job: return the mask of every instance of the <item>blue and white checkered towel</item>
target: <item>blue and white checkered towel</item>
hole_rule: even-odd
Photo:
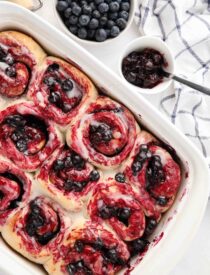
[[[210,0],[138,0],[138,8],[135,19],[142,34],[158,36],[166,42],[171,49],[176,60],[176,73],[184,77],[204,85],[210,87]],[[210,97],[200,93],[176,82],[174,91],[169,94],[163,94],[159,104],[160,111],[167,115],[170,120],[178,127],[198,146],[210,165]]]

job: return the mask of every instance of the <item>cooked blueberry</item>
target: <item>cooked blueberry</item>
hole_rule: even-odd
[[[64,160],[64,164],[65,168],[71,168],[72,167],[72,163],[71,156],[67,156]]]
[[[62,89],[65,91],[71,91],[73,88],[73,83],[71,79],[67,79],[63,81],[62,85]]]
[[[74,6],[73,4],[72,10],[72,14],[77,15],[75,16],[79,16],[80,15],[82,10],[80,6],[76,4]]]
[[[9,116],[5,119],[5,123],[13,127],[20,127],[25,125],[26,123],[26,121],[23,116],[19,115],[11,115]]]
[[[108,12],[109,8],[109,5],[106,3],[100,3],[98,6],[98,10],[100,13],[104,13]]]
[[[118,13],[116,12],[112,12],[111,14],[110,12],[108,16],[110,20],[114,20],[115,21],[118,17]]]
[[[55,78],[51,76],[47,77],[46,76],[43,80],[43,81],[47,86],[52,87],[56,82]]]
[[[82,241],[78,240],[77,240],[74,245],[75,250],[80,253],[83,251],[84,247],[84,245]]]
[[[100,177],[100,175],[98,171],[97,170],[93,170],[93,172],[92,170],[89,177],[90,181],[98,181]]]
[[[13,65],[14,63],[14,58],[10,55],[12,54],[8,54],[3,58],[2,59],[2,60],[8,64],[9,65]],[[0,59],[1,61],[1,58]]]
[[[65,1],[59,1],[56,6],[56,9],[60,12],[64,11],[68,6],[68,3]]]
[[[5,195],[4,194],[1,190],[0,192],[0,202],[4,197]]]
[[[120,30],[118,26],[113,26],[111,29],[111,34],[110,32],[111,37],[115,37],[119,35],[120,34]]]
[[[157,200],[157,203],[161,206],[165,206],[168,202],[168,198],[167,198],[163,196],[159,196],[156,200]]]
[[[76,34],[77,34],[78,30],[78,27],[76,26],[70,26],[69,29],[71,33]]]
[[[107,250],[105,254],[106,260],[112,263],[113,264],[117,264],[118,262],[118,253],[116,249],[114,248]]]
[[[10,66],[6,68],[5,71],[6,75],[12,78],[15,77],[16,77],[16,71],[15,67],[11,66]]]
[[[105,205],[103,206],[99,209],[99,216],[103,219],[108,219],[113,216],[114,212],[113,211],[111,208]]]
[[[61,98],[60,93],[58,92],[51,92],[49,96],[48,97],[49,102],[58,105],[56,104],[60,104]]]
[[[101,18],[99,17],[101,16],[99,11],[98,10],[94,10],[92,14],[92,17],[97,19]]]
[[[17,141],[24,138],[25,134],[23,130],[24,129],[18,129],[20,128],[17,129],[12,133],[11,138],[14,142],[18,142]]]
[[[142,253],[148,245],[150,243],[147,240],[140,238],[135,240],[131,242],[130,241],[131,253],[133,255],[135,255],[139,253]]]
[[[27,151],[27,141],[25,139],[21,139],[17,141],[16,145],[17,149],[21,152]]]
[[[70,7],[66,9],[64,13],[65,18],[69,18],[72,13],[72,9]]]
[[[74,15],[71,15],[69,19],[69,23],[72,25],[76,25],[78,22],[78,17]]]
[[[1,46],[0,49],[0,60],[1,60],[7,56],[7,54],[3,48]]]
[[[59,171],[64,169],[65,165],[63,160],[57,159],[54,163],[53,168],[55,171]]]
[[[82,190],[84,187],[82,182],[75,182],[69,179],[64,183],[64,186],[63,186],[66,191],[71,191],[78,192],[82,191]]]
[[[97,238],[97,239],[93,245],[93,247],[97,250],[101,250],[102,249],[104,245],[101,239],[99,238]]]
[[[118,172],[115,176],[115,180],[121,183],[124,183],[125,181],[125,175],[124,174],[119,172],[119,174]]]
[[[90,5],[83,5],[82,10],[83,14],[91,15],[90,14],[92,13],[92,9]]]
[[[72,263],[70,264],[68,264],[66,268],[67,271],[69,275],[75,275],[77,271],[76,265]]]
[[[117,12],[119,10],[120,6],[118,2],[116,1],[112,2],[109,4],[109,10],[112,12]]]
[[[152,219],[148,219],[146,224],[146,228],[144,234],[147,236],[152,234],[157,225],[157,221],[156,220],[151,218]]]
[[[48,72],[51,72],[59,70],[59,64],[55,63],[53,63],[49,65],[47,69]]]
[[[81,15],[79,18],[79,22],[81,26],[87,26],[89,24],[90,20],[90,16],[88,15]]]
[[[98,125],[90,125],[90,139],[93,144],[98,144],[104,141],[104,142],[108,142],[113,138],[112,134],[112,130],[111,130],[110,126],[104,123],[102,123]]]
[[[133,162],[132,166],[132,170],[134,174],[134,175],[142,169],[142,163],[139,161],[135,161],[137,162]]]
[[[61,108],[64,113],[68,113],[69,112],[72,110],[72,106],[71,105],[67,103],[63,103]]]
[[[127,21],[126,20],[122,18],[118,18],[116,21],[116,25],[122,30],[126,27]]]
[[[71,156],[72,162],[74,167],[78,169],[83,169],[85,165],[85,163],[84,159],[82,159],[79,155],[75,154],[72,154],[72,158]]]
[[[117,212],[117,215],[120,220],[123,221],[123,222],[128,220],[131,214],[131,212],[130,208],[119,208]]]
[[[129,11],[130,7],[130,4],[127,2],[122,2],[120,8],[121,6],[121,10],[128,11]]]
[[[119,13],[119,17],[124,19],[127,20],[128,20],[129,14],[127,11],[122,11]]]

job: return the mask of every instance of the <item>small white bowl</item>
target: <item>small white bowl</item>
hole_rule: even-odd
[[[120,32],[120,33],[117,37],[109,38],[106,40],[102,42],[100,42],[88,40],[81,39],[75,35],[70,32],[63,22],[57,10],[56,9],[56,5],[58,1],[59,0],[53,0],[53,5],[54,13],[60,26],[61,30],[71,38],[82,45],[82,44],[85,45],[102,45],[110,43],[113,40],[117,41],[115,40],[117,39],[128,29],[131,24],[133,20],[136,8],[137,2],[137,0],[130,0],[131,6],[130,4],[129,18],[127,22],[126,28]]]
[[[174,72],[175,62],[172,54],[171,51],[165,42],[164,42],[159,38],[151,36],[145,36],[138,38],[129,43],[124,50],[121,55],[118,64],[118,68],[120,76],[122,77],[125,82],[129,84],[132,88],[141,93],[146,94],[156,94],[162,92],[167,89],[170,85],[172,81],[171,79],[164,78],[162,82],[152,88],[141,88],[137,86],[132,84],[126,80],[122,72],[122,62],[124,58],[132,52],[135,51],[140,51],[146,48],[149,48],[154,49],[160,52],[164,57],[168,65],[163,69],[166,71],[172,73]]]

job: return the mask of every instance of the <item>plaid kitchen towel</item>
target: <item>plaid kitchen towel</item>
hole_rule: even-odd
[[[179,75],[197,82],[205,86],[210,87],[210,0],[138,0],[138,7],[135,18],[139,28],[142,34],[158,36],[166,42],[170,48],[176,60],[176,73]],[[176,82],[174,91],[168,94],[163,94],[159,104],[159,108],[175,125],[181,129],[183,133],[195,143],[207,159],[210,167],[210,97],[200,93]]]

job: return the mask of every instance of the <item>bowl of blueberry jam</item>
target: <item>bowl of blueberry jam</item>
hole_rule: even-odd
[[[134,17],[135,7],[137,0],[54,0],[55,12],[61,27],[65,33],[78,42],[87,43],[99,43],[111,41],[114,37],[115,38],[119,37],[126,29],[128,29]]]
[[[172,73],[174,72],[174,59],[170,50],[166,43],[160,39],[156,37],[148,36],[144,36],[134,40],[127,45],[122,54],[119,61],[119,72],[122,78],[130,85],[137,90],[142,93],[149,94],[154,94],[165,91],[171,84],[171,78],[165,78],[162,71],[166,71]]]

